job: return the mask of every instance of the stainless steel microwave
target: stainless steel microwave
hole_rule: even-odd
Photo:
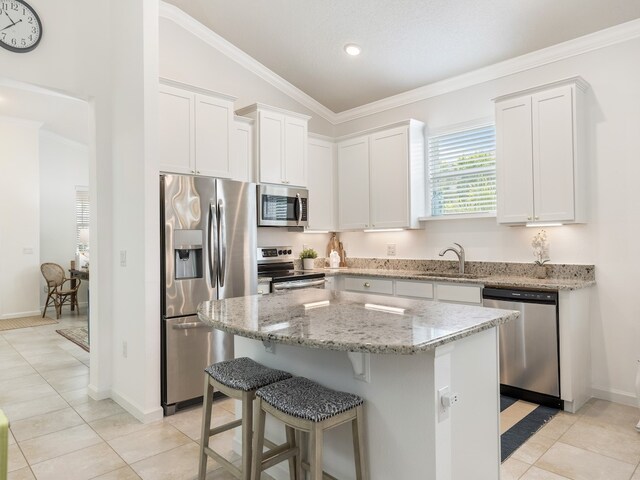
[[[305,227],[308,223],[308,190],[304,189],[271,185],[258,185],[257,205],[258,215],[258,226],[266,226]]]

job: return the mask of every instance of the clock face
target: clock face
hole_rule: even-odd
[[[39,18],[34,9],[25,2],[21,0],[0,0],[0,46],[14,52],[27,52],[33,50],[38,44],[42,35],[42,26]]]

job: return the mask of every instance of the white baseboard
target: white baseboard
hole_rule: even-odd
[[[42,314],[42,310],[34,310],[32,311],[19,312],[13,313],[3,314],[0,316],[0,320],[9,319],[13,319],[17,318],[34,316],[38,316]]]
[[[89,302],[79,302],[78,305],[80,307],[87,307],[88,303]],[[45,307],[46,306],[42,305],[41,304],[40,308],[40,312],[41,314]],[[55,308],[53,305],[49,305],[50,310],[52,308],[53,308],[55,312]],[[68,305],[65,305],[65,307],[68,307]]]
[[[275,480],[290,480],[289,472],[288,467],[288,462],[284,462],[279,463],[265,471]],[[242,456],[242,444],[238,439],[234,438],[233,443],[233,451]]]
[[[111,398],[128,412],[141,422],[144,423],[149,423],[163,419],[163,410],[161,406],[145,411],[140,408],[124,396],[112,390],[111,393]]]
[[[92,399],[97,401],[102,400],[109,398],[111,398],[111,394],[110,390],[98,390],[94,385],[90,384],[89,384],[87,388],[89,397],[93,398]]]
[[[638,407],[638,399],[634,393],[594,385],[592,388],[592,396],[596,398],[634,407]]]

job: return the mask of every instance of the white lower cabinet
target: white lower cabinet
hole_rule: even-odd
[[[434,285],[430,282],[413,281],[395,280],[395,292],[396,296],[407,297],[412,297],[426,299],[434,299]]]
[[[393,295],[393,280],[376,278],[356,277],[345,277],[343,285],[345,290],[366,293]]]
[[[436,294],[436,298],[438,301],[460,303],[476,305],[482,305],[482,287],[477,285],[465,285],[449,283],[437,283],[435,286]]]

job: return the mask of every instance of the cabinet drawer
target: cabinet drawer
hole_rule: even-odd
[[[393,293],[393,280],[373,279],[362,277],[345,277],[344,282],[344,289],[347,290],[368,293],[376,293],[392,295]]]
[[[481,288],[477,286],[444,284],[436,284],[437,299],[440,301],[446,301],[470,303],[477,304],[481,304]]]
[[[396,281],[396,296],[402,296],[415,297],[429,299],[433,299],[433,284],[428,282],[400,281]]]

